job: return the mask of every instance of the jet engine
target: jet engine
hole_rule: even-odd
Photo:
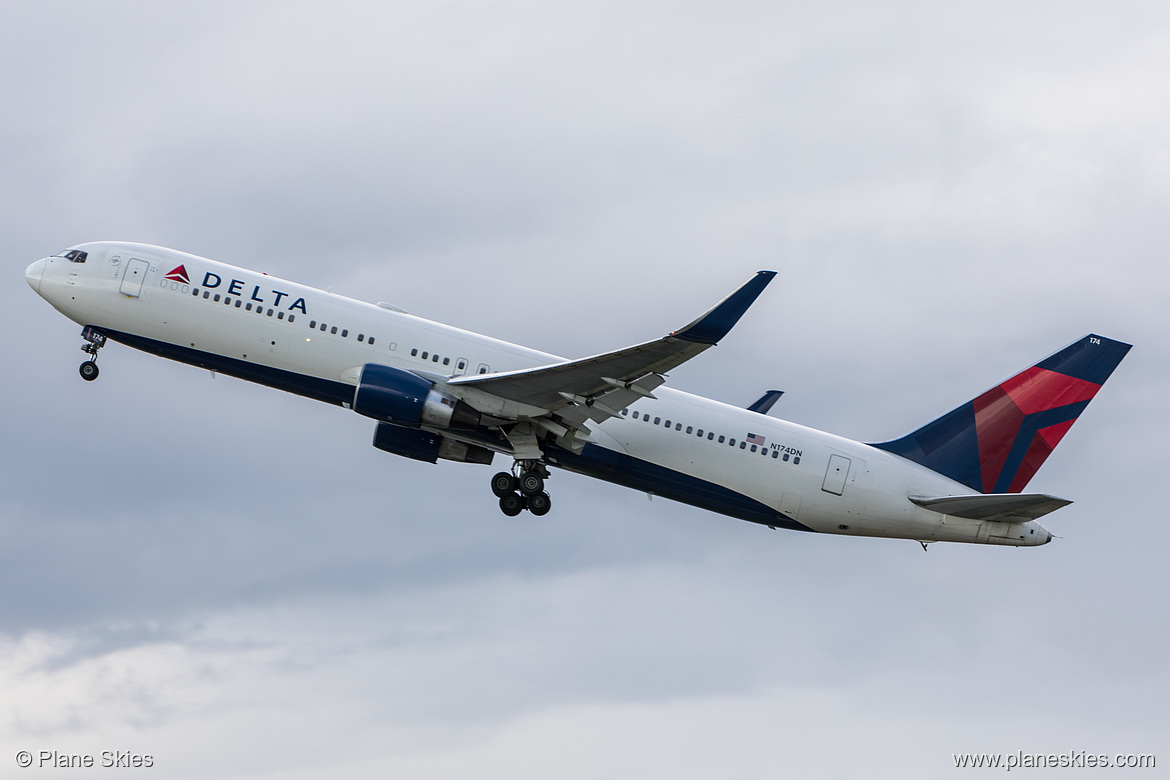
[[[370,363],[363,367],[354,398],[353,409],[359,414],[406,428],[417,428],[424,426],[443,429],[474,430],[480,423],[480,414],[465,402],[437,389],[435,383],[408,371],[388,366]]]
[[[381,450],[412,459],[433,463],[439,458],[460,462],[484,464],[491,464],[494,453],[487,448],[452,440],[434,432],[397,426],[386,422],[380,422],[376,427],[373,445]]]

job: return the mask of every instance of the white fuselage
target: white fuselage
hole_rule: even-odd
[[[111,338],[174,359],[219,370],[348,407],[364,364],[379,363],[437,378],[518,370],[561,362],[559,357],[274,277],[172,250],[139,244],[103,242],[76,246],[88,254],[84,264],[53,256],[34,263],[27,272],[30,285],[60,312],[77,323],[98,328]],[[946,516],[915,505],[907,497],[963,495],[970,489],[908,460],[875,447],[662,386],[615,417],[595,426],[591,445],[639,466],[637,478],[575,459],[570,452],[549,453],[549,463],[768,525],[768,511],[808,529],[823,533],[1028,546],[1047,543],[1052,536],[1039,522],[990,522]],[[723,510],[720,487],[755,508],[742,511]]]

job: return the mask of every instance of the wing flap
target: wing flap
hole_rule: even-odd
[[[910,501],[921,507],[950,516],[989,521],[1025,521],[1035,519],[1072,503],[1072,501],[1045,494],[979,494],[975,495],[937,497],[909,496]]]

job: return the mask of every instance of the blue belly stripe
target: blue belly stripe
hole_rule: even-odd
[[[764,525],[811,532],[811,528],[801,524],[763,503],[720,485],[593,444],[587,444],[580,455],[547,443],[543,448],[552,464],[573,472],[684,503],[713,512]]]
[[[158,356],[203,368],[339,406],[352,403],[356,387],[342,382],[317,378],[182,346],[163,342],[106,328],[94,328],[110,339]]]

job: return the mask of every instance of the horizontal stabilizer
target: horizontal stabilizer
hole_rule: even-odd
[[[981,494],[975,495],[936,497],[910,496],[909,500],[918,506],[950,516],[989,521],[1023,521],[1035,519],[1072,503],[1068,500],[1045,494]]]

